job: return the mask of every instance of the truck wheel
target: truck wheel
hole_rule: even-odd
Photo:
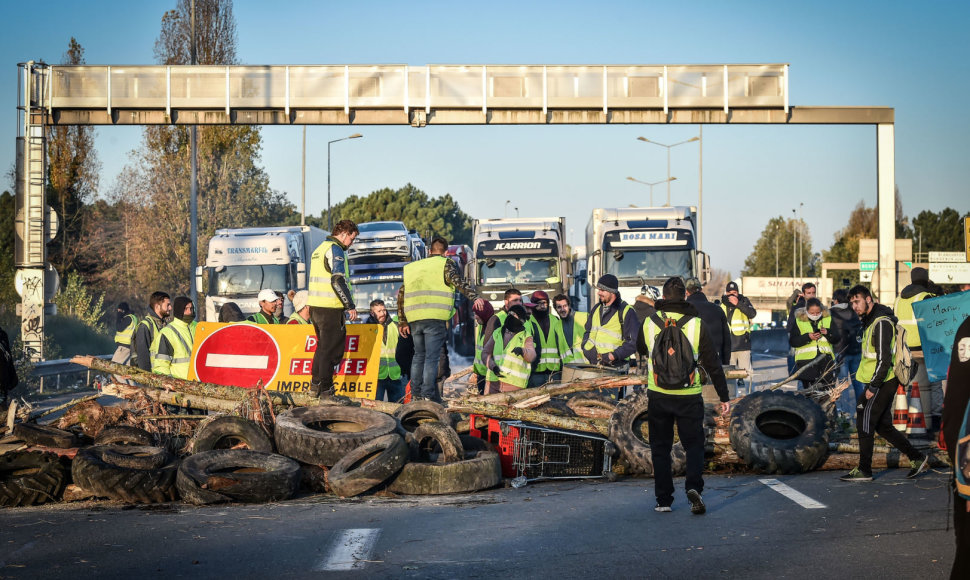
[[[62,490],[66,479],[67,469],[60,461],[57,455],[50,453],[20,451],[22,452],[10,452],[0,455],[0,506],[15,507],[36,505],[56,500]]]
[[[388,480],[404,466],[408,458],[408,447],[398,433],[391,433],[368,442],[347,454],[333,466],[329,473],[329,483],[333,492],[342,497],[351,497],[362,494]]]
[[[366,442],[394,431],[398,425],[393,417],[380,412],[361,408],[323,405],[312,407],[304,407],[287,410],[276,417],[275,440],[279,453],[305,463],[316,465],[332,466],[348,453]]]
[[[235,501],[251,503],[261,503],[288,499],[296,493],[300,480],[300,466],[296,461],[278,454],[241,449],[220,449],[200,452],[185,459],[179,469],[177,485],[184,500],[197,504],[214,503],[224,501]]]
[[[157,469],[169,463],[172,459],[171,453],[165,447],[125,445],[108,445],[99,447],[101,450],[101,457],[104,462],[114,466],[138,469]]]
[[[66,431],[47,425],[42,425],[34,423],[16,423],[13,428],[12,434],[19,439],[30,445],[35,445],[56,448],[71,448],[77,446],[77,439],[73,433]]]
[[[804,396],[789,392],[775,391],[759,391],[742,398],[735,406],[731,413],[730,438],[732,446],[739,457],[754,469],[773,474],[794,474],[813,470],[825,459],[828,448],[828,435],[826,429],[826,416],[819,404]]]
[[[452,422],[451,416],[441,404],[432,401],[424,400],[418,400],[403,405],[396,410],[393,416],[398,419],[403,430],[407,433],[413,433],[420,424],[431,421],[436,421],[451,426]]]
[[[151,434],[143,429],[132,426],[122,425],[106,427],[96,435],[94,441],[95,445],[122,445],[126,444],[133,445],[149,446],[153,445],[153,438]]]
[[[218,449],[248,449],[268,453],[273,453],[273,445],[272,441],[263,428],[255,422],[242,417],[232,416],[219,416],[199,427],[192,439],[190,447],[193,453]]]
[[[175,500],[175,480],[178,464],[176,459],[157,469],[139,469],[123,467],[110,464],[103,459],[103,446],[93,446],[79,450],[73,461],[71,471],[75,484],[98,497],[104,497],[129,503],[159,503]]]
[[[618,449],[621,456],[629,466],[629,473],[652,476],[654,472],[652,453],[649,442],[647,425],[648,415],[648,395],[644,390],[623,399],[616,405],[609,424],[609,438]],[[674,443],[671,450],[672,460],[672,472],[676,476],[686,473],[686,454],[680,441]]]
[[[437,495],[455,493],[466,493],[491,488],[501,483],[501,467],[498,453],[482,451],[466,453],[464,460],[449,464],[411,462],[406,464],[392,481],[388,488],[390,492],[408,495]]]
[[[429,421],[419,425],[412,434],[411,443],[411,456],[414,461],[430,462],[432,454],[437,457],[436,463],[450,463],[460,461],[464,458],[464,449],[457,432],[448,425],[437,421]]]

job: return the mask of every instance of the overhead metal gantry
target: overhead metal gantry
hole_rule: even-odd
[[[893,301],[896,291],[894,233],[894,109],[882,107],[794,107],[789,102],[788,64],[682,65],[328,65],[224,66],[52,66],[31,62],[20,65],[16,239],[17,288],[23,299],[21,310],[24,343],[41,359],[45,297],[56,280],[46,262],[44,245],[51,234],[52,213],[44,206],[46,127],[64,125],[408,125],[416,127],[438,125],[671,124],[863,124],[876,126],[879,233],[878,296],[884,304]]]

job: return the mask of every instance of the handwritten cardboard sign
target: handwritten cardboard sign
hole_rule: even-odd
[[[935,382],[945,379],[950,360],[954,338],[959,327],[970,314],[970,290],[922,300],[912,304],[916,318],[929,380]]]

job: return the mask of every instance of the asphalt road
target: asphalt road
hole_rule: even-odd
[[[103,501],[0,510],[0,576],[18,578],[229,577],[468,578],[586,578],[591,577],[686,578],[704,575],[731,578],[946,578],[954,549],[952,530],[948,531],[947,474],[932,471],[915,481],[905,480],[905,470],[890,470],[869,484],[841,483],[836,472],[816,472],[795,476],[708,476],[704,496],[709,512],[701,517],[691,514],[680,490],[672,513],[654,513],[653,481],[631,477],[610,484],[600,480],[559,480],[533,483],[519,489],[498,489],[461,496],[340,500],[324,495],[308,496],[276,504],[195,507],[179,504],[135,508]],[[772,479],[790,488],[778,490]]]

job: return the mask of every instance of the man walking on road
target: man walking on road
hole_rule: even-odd
[[[160,330],[166,326],[165,318],[172,314],[172,306],[170,296],[164,292],[156,291],[149,298],[149,312],[139,323],[135,331],[132,365],[146,371],[152,371],[155,357],[157,353],[158,344],[157,340]]]
[[[746,371],[751,385],[753,385],[753,368],[751,362],[751,351],[750,320],[754,318],[757,312],[748,298],[739,293],[737,284],[732,281],[727,283],[725,295],[722,296],[721,307],[725,314],[731,333],[731,347],[730,364],[735,365],[738,369]],[[737,388],[744,387],[744,379],[737,379]]]
[[[858,467],[841,477],[841,481],[858,482],[872,482],[872,471],[871,467],[875,433],[879,434],[911,460],[911,468],[907,476],[913,479],[928,469],[928,457],[915,448],[905,436],[892,425],[891,407],[899,385],[894,373],[895,333],[896,319],[891,309],[884,305],[874,303],[869,290],[864,286],[858,285],[849,290],[849,300],[852,308],[861,319],[863,324],[862,357],[856,376],[860,382],[867,385],[863,397],[857,405],[857,424],[860,453]]]
[[[343,356],[346,331],[344,316],[345,310],[350,321],[357,320],[357,312],[353,300],[349,275],[349,266],[345,253],[360,232],[352,220],[340,220],[334,227],[332,234],[312,253],[308,289],[308,303],[310,307],[310,316],[317,338],[317,346],[312,363],[312,376],[309,394],[315,397],[325,397],[334,395],[333,377],[335,368],[340,362]]]
[[[727,384],[720,361],[696,309],[685,300],[686,292],[683,280],[677,276],[668,280],[663,287],[663,299],[657,302],[657,313],[646,320],[643,325],[648,369],[647,373],[649,406],[648,423],[657,502],[655,512],[670,512],[674,497],[671,451],[674,439],[674,423],[684,447],[687,461],[686,494],[693,514],[705,514],[706,508],[702,499],[705,437],[704,430],[704,404],[700,369],[694,369],[677,384],[663,384],[676,367],[673,361],[679,353],[690,358],[708,373],[721,402],[720,409],[722,415],[726,415],[730,409]],[[676,352],[669,346],[667,351],[658,342],[663,331],[669,327],[685,335],[690,345],[679,344],[683,347],[689,347],[691,352]]]
[[[436,381],[442,349],[447,337],[447,322],[452,317],[455,291],[459,291],[473,302],[473,308],[481,308],[484,302],[463,278],[456,263],[444,255],[449,245],[444,238],[436,237],[431,244],[429,257],[415,262],[408,263],[404,268],[404,280],[398,294],[398,307],[400,336],[413,336],[414,350],[410,373],[412,396],[416,399],[425,399],[440,402]]]

